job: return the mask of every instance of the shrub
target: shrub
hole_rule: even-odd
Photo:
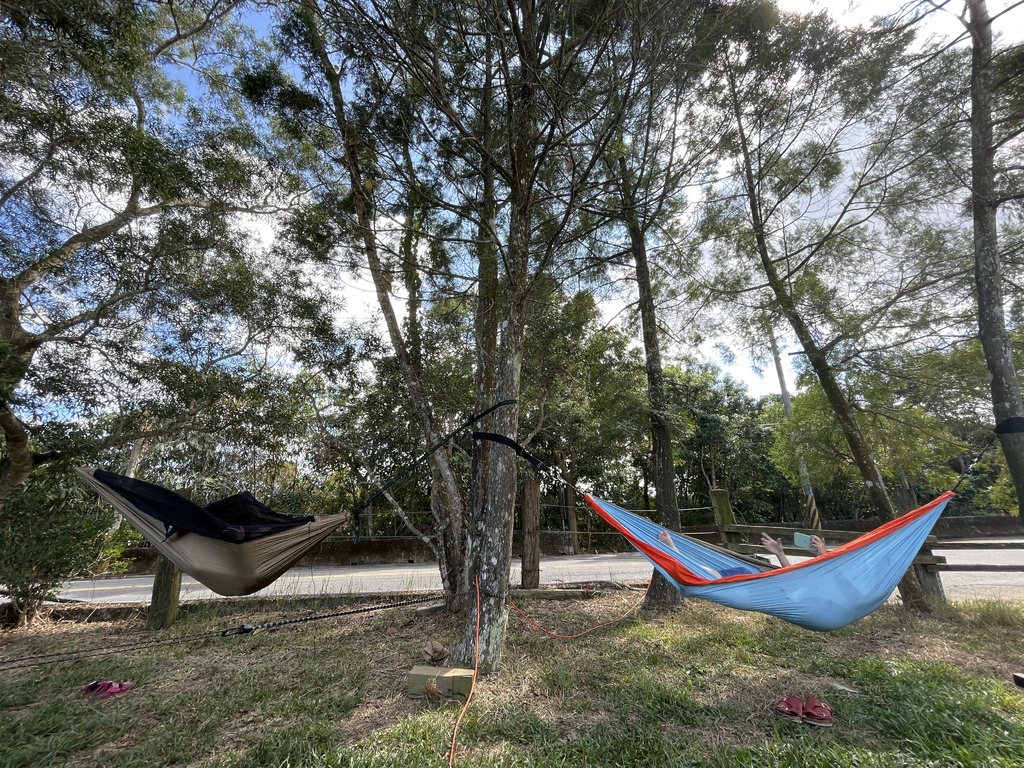
[[[90,572],[98,562],[116,558],[117,553],[109,551],[109,532],[115,519],[113,514],[102,509],[85,487],[64,468],[49,468],[35,474],[32,481],[15,488],[11,495],[0,503],[0,585],[4,585],[20,627],[30,623],[47,599],[52,599],[57,589],[63,582]]]

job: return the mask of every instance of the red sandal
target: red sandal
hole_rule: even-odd
[[[86,695],[99,695],[105,693],[113,684],[113,682],[108,680],[97,680],[89,683],[80,689],[81,694]]]
[[[831,727],[833,724],[833,715],[832,711],[828,705],[812,697],[808,697],[804,702],[802,716],[804,722],[810,725],[820,727]]]
[[[100,694],[99,699],[106,699],[127,691],[134,687],[134,682],[125,682],[121,683],[113,682],[105,691]]]
[[[82,694],[101,699],[106,699],[127,691],[134,687],[134,682],[125,682],[121,683],[108,680],[97,680],[90,683],[80,689]]]
[[[790,696],[781,700],[776,704],[775,711],[779,716],[799,722],[802,720],[804,711],[804,703],[798,696]]]

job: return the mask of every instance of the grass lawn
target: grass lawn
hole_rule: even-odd
[[[1024,689],[1014,687],[1010,674],[1024,670],[1024,606],[999,603],[958,604],[922,619],[890,606],[844,630],[819,635],[771,618],[690,600],[678,612],[638,612],[620,623],[571,641],[548,638],[512,611],[502,669],[481,680],[458,734],[455,765],[464,766],[900,766],[1024,766]],[[406,697],[407,674],[430,639],[454,648],[462,622],[445,614],[417,616],[411,607],[282,627],[235,637],[217,637],[29,668],[0,670],[0,766],[198,766],[209,767],[446,766],[458,706]],[[149,635],[141,618],[84,622],[50,617],[27,630],[0,634],[0,659],[209,633],[233,626],[301,617],[359,603],[322,598],[312,601],[228,601],[197,604],[171,631]],[[635,592],[607,591],[582,601],[528,601],[520,606],[543,625],[567,635],[623,614],[639,597]],[[775,701],[789,694],[813,695],[832,705],[835,727],[817,728],[781,719],[773,713]],[[134,680],[136,688],[106,700],[87,700],[78,689],[93,679]]]

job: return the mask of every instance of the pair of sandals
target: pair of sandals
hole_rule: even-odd
[[[81,694],[91,696],[100,699],[106,699],[127,691],[134,687],[134,682],[117,682],[106,680],[98,680],[89,683],[80,689]]]
[[[797,696],[789,696],[779,701],[775,708],[776,714],[788,719],[819,727],[831,727],[833,723],[833,713],[828,705],[813,697],[802,699]]]

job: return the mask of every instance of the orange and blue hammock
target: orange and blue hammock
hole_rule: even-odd
[[[609,503],[587,495],[586,500],[598,514],[620,532],[684,595],[708,600],[736,609],[766,613],[810,630],[827,631],[837,629],[861,619],[880,607],[890,596],[912,562],[953,493],[948,492],[923,506],[821,555],[783,568],[764,570],[748,561],[680,534],[669,532],[678,552],[657,540],[663,527]]]

